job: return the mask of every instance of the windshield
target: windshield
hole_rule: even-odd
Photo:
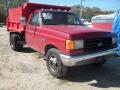
[[[46,11],[48,12],[43,12],[42,15],[43,24],[46,25],[79,25],[83,26],[83,24],[78,17],[74,14],[72,13],[60,12]]]

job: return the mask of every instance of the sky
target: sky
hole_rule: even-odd
[[[83,4],[86,8],[87,6],[90,7],[98,7],[105,11],[108,10],[112,10],[117,11],[115,10],[120,9],[120,0],[85,0],[84,2],[83,0]],[[80,5],[80,0],[30,0],[28,1],[34,3],[49,4],[54,5],[67,6]]]

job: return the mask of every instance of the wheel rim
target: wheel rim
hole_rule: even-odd
[[[55,72],[58,70],[58,65],[57,58],[53,55],[52,54],[49,58],[49,66],[52,71]]]

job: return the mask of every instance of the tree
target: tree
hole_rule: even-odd
[[[18,7],[22,5],[29,0],[11,0],[11,2],[6,4],[4,0],[0,0],[0,16],[3,18],[0,18],[1,21],[0,22],[2,21],[3,22],[7,21],[6,20],[7,13],[8,9],[14,7]]]
[[[90,8],[92,7],[84,7],[83,5],[83,11],[82,18],[90,20],[92,17],[100,14],[110,14],[115,12],[112,11],[102,11],[100,8],[96,7]],[[71,11],[75,13],[80,16],[80,5],[75,5],[74,7],[73,5]]]
[[[10,5],[10,7],[18,7],[22,5],[29,0],[13,0]]]
[[[0,23],[3,22],[1,23],[5,23],[6,17],[6,13],[5,6],[4,5],[0,5]]]

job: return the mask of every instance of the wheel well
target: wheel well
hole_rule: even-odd
[[[47,52],[47,51],[52,48],[56,48],[57,49],[54,45],[47,45],[45,48],[45,56]]]
[[[21,41],[25,41],[25,37],[24,33],[11,32],[10,31],[10,36],[13,34],[15,34],[19,37]]]

